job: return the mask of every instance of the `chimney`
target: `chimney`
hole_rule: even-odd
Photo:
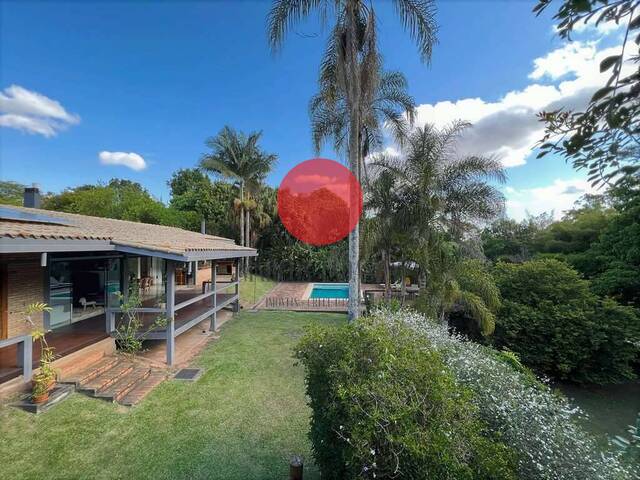
[[[24,190],[23,203],[24,207],[33,208],[41,208],[41,197],[39,189],[36,183],[31,187],[26,187]]]
[[[201,221],[201,234],[206,234],[206,222],[204,218]]]

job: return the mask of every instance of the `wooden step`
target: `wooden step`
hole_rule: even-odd
[[[118,403],[127,406],[133,406],[143,399],[147,394],[166,379],[166,372],[158,369],[152,369],[149,374],[145,379],[138,383],[124,396],[118,400]]]
[[[61,378],[75,378],[79,372],[86,370],[97,363],[104,358],[113,356],[115,352],[115,341],[111,338],[106,338],[102,340],[69,354],[55,360],[53,367],[58,371]]]
[[[130,373],[134,368],[134,363],[127,361],[119,361],[118,363],[93,379],[86,383],[81,383],[77,389],[88,393],[94,395],[100,391],[105,389],[119,381],[124,376]]]
[[[151,373],[151,368],[143,366],[134,367],[134,370],[123,376],[116,382],[105,388],[100,390],[94,394],[95,397],[105,399],[116,402],[123,398],[136,387],[136,385],[148,378]]]
[[[104,357],[88,367],[85,368],[68,376],[64,376],[60,381],[62,383],[68,383],[75,384],[77,387],[86,384],[114,367],[121,360],[115,356],[107,356],[109,357]]]

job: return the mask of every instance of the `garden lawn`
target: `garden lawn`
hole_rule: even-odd
[[[46,413],[36,416],[5,405],[0,407],[0,478],[94,478],[103,479],[126,478],[174,479],[178,478],[241,479],[275,479],[288,477],[288,456],[296,452],[306,457],[305,480],[320,478],[312,462],[308,437],[310,410],[306,404],[302,367],[294,364],[292,349],[306,325],[313,323],[342,325],[347,317],[338,314],[277,312],[244,312],[224,326],[219,340],[209,345],[194,362],[207,370],[195,384],[168,380],[153,391],[136,407],[129,409],[76,393]]]
[[[274,287],[277,283],[272,280],[261,276],[250,274],[240,282],[240,300],[243,307],[248,308],[252,306]]]

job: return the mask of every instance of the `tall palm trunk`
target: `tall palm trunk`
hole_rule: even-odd
[[[240,245],[245,247],[245,225],[244,227],[245,222],[244,193],[244,183],[242,180],[240,183]],[[241,262],[238,264],[241,271],[239,276],[242,275],[243,268],[240,267],[245,262]]]
[[[360,138],[360,74],[358,66],[357,49],[355,2],[349,2],[347,9],[347,20],[345,50],[347,84],[346,93],[346,98],[349,109],[349,143],[348,152],[350,168],[355,177],[359,180]],[[348,317],[351,322],[360,316],[359,269],[359,221],[349,235],[349,284]],[[358,200],[356,191],[350,191],[350,208],[356,208]]]
[[[245,227],[246,231],[245,236],[245,246],[251,247],[251,240],[250,217],[250,210],[246,208],[245,215],[246,215],[245,222]],[[249,257],[244,257],[245,267],[245,272],[248,273],[249,271]]]

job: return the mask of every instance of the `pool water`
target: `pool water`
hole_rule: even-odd
[[[318,298],[333,299],[349,299],[349,286],[345,283],[315,283],[311,292],[309,298],[314,299]]]

